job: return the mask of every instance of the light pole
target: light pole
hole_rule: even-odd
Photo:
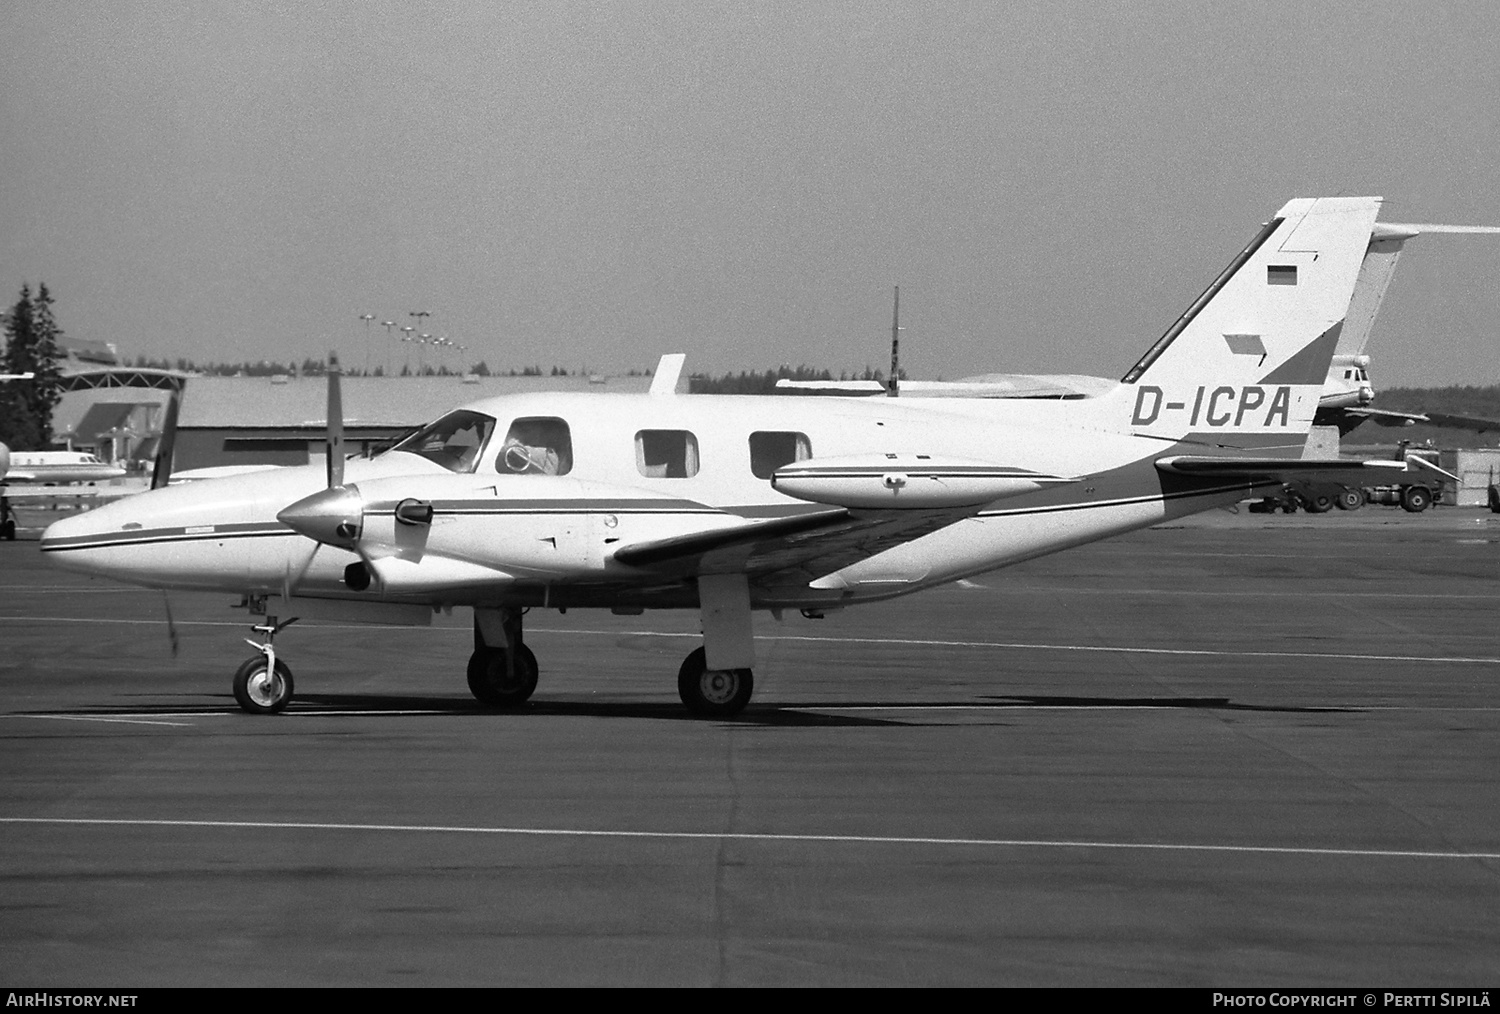
[[[399,329],[403,333],[401,340],[404,344],[412,341],[412,335],[416,328],[409,326],[404,326]],[[410,348],[405,349],[405,373],[410,374]]]
[[[392,330],[396,325],[394,321],[382,321],[382,326],[386,328],[389,337],[391,337],[393,332]],[[394,351],[392,351],[388,367],[388,372],[393,372],[394,368]]]
[[[374,315],[366,313],[358,317],[365,322],[367,333],[365,345],[365,362],[364,373],[367,377],[370,372],[370,350],[369,346],[370,338],[370,327],[371,323],[374,319]]]

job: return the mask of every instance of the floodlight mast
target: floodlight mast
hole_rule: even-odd
[[[898,374],[899,352],[899,285],[894,288],[894,300],[893,319],[891,335],[891,362],[889,376],[887,382],[887,393],[890,398],[898,397],[899,393]]]

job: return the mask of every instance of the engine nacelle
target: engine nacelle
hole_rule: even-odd
[[[802,500],[851,508],[939,508],[976,506],[1078,480],[975,460],[910,453],[887,453],[800,461],[782,467],[773,474],[772,485],[778,491]]]

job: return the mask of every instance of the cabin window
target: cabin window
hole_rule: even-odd
[[[467,410],[457,410],[444,416],[397,443],[391,450],[417,454],[453,472],[473,472],[478,462],[480,452],[495,426],[496,420],[490,416]]]
[[[751,469],[755,477],[762,479],[770,479],[776,469],[793,462],[810,459],[811,455],[810,442],[805,433],[761,431],[752,433],[749,438]]]
[[[502,474],[527,474],[564,475],[571,471],[572,459],[570,430],[566,422],[559,418],[547,417],[525,417],[516,419],[508,430],[496,460],[496,471]]]
[[[641,430],[635,436],[636,462],[639,473],[644,476],[655,478],[684,478],[696,475],[699,467],[697,439],[689,431],[663,430]]]

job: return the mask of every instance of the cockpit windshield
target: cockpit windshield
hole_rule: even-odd
[[[496,424],[494,417],[467,410],[457,410],[444,416],[396,444],[390,451],[403,451],[419,455],[451,471],[461,473],[474,471],[479,459],[479,455]]]

